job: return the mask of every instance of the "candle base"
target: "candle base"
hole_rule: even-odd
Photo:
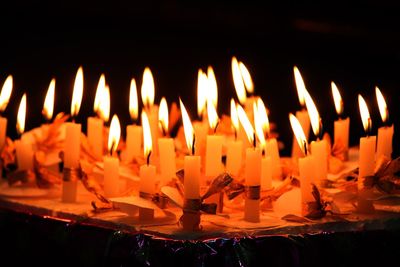
[[[143,208],[139,208],[139,220],[142,221],[149,221],[154,219],[154,210],[152,209]]]
[[[75,203],[77,198],[77,181],[63,181],[62,188],[62,202],[67,203]]]
[[[357,207],[356,211],[359,213],[370,214],[374,212],[375,210],[373,203],[371,200],[368,200],[373,196],[372,189],[363,189],[358,191],[357,206]]]
[[[187,211],[183,211],[183,215],[181,216],[180,221],[182,225],[183,230],[189,232],[197,231],[201,230],[200,225],[200,220],[201,215],[200,212]]]
[[[256,223],[260,222],[260,199],[245,199],[244,212],[244,220],[250,222]]]

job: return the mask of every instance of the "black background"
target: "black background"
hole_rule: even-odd
[[[111,89],[111,114],[118,113],[123,126],[130,122],[128,108],[129,83],[132,76],[140,83],[144,66],[150,66],[155,77],[157,103],[164,94],[170,102],[182,97],[194,118],[196,112],[195,103],[197,71],[199,67],[214,66],[219,88],[219,112],[228,112],[229,99],[235,95],[230,69],[231,56],[235,55],[247,65],[255,83],[256,94],[262,96],[271,112],[270,119],[277,123],[281,139],[286,145],[283,154],[289,154],[292,138],[287,114],[299,109],[292,71],[293,65],[298,65],[321,114],[325,129],[331,132],[333,121],[336,117],[330,89],[330,81],[334,80],[341,89],[347,115],[351,116],[351,144],[355,146],[363,133],[358,109],[357,94],[362,92],[368,103],[372,114],[374,134],[381,124],[374,93],[374,86],[378,85],[387,98],[391,117],[398,129],[399,113],[398,103],[399,99],[400,35],[398,17],[400,13],[400,4],[393,1],[365,1],[350,4],[345,1],[325,1],[324,5],[305,1],[285,2],[277,4],[236,1],[215,2],[207,0],[190,3],[176,0],[163,2],[151,1],[98,1],[94,2],[26,1],[0,4],[0,78],[2,82],[8,74],[13,74],[15,83],[11,100],[5,114],[9,120],[8,134],[15,137],[15,121],[18,105],[23,92],[28,92],[27,130],[37,127],[42,121],[41,108],[51,78],[56,77],[56,99],[55,112],[69,112],[73,81],[78,67],[83,65],[85,78],[84,98],[78,120],[85,126],[87,116],[92,114],[93,101],[98,78],[104,72]],[[394,149],[397,155],[399,145],[395,140]]]

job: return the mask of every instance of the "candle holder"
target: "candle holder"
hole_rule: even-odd
[[[183,214],[180,219],[180,222],[182,226],[184,231],[197,231],[201,230],[200,223],[201,219],[201,215],[200,211],[202,203],[201,204],[201,199],[185,199],[183,209]]]

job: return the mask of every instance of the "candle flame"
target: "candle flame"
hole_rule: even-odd
[[[256,102],[253,102],[254,121],[254,126],[257,137],[259,139],[260,145],[262,149],[265,149],[266,143],[266,142],[262,125],[259,107],[258,106]]]
[[[111,154],[116,151],[120,140],[121,133],[121,129],[120,122],[117,115],[115,114],[114,114],[111,121],[109,134],[108,143],[108,149],[110,153]]]
[[[343,112],[343,101],[340,93],[336,85],[332,80],[331,85],[332,93],[334,101],[335,108],[338,115],[340,116]]]
[[[240,71],[245,87],[247,92],[249,93],[253,93],[254,91],[254,84],[251,77],[250,73],[246,66],[245,66],[243,62],[239,62]]]
[[[243,106],[237,105],[237,111],[239,120],[245,131],[247,136],[250,143],[253,144],[254,140],[254,130],[249,119],[248,119],[247,115],[242,107]]]
[[[189,150],[189,151],[193,151],[193,146],[194,130],[189,116],[183,103],[181,99],[180,100],[180,107],[182,115],[182,119],[183,123],[185,138],[187,146]]]
[[[97,87],[94,101],[94,105],[93,109],[95,113],[98,113],[99,108],[101,104],[102,97],[103,91],[104,90],[106,85],[105,76],[104,74],[101,74]]]
[[[268,115],[263,100],[260,98],[258,98],[257,103],[258,114],[260,123],[264,134],[265,134],[269,135],[270,131],[270,127]]]
[[[307,154],[307,139],[305,135],[304,131],[300,123],[296,117],[292,114],[290,112],[289,117],[289,118],[293,132],[299,145],[299,146],[305,155]]]
[[[363,97],[359,94],[358,96],[359,108],[362,121],[364,129],[367,134],[368,134],[372,127],[372,123],[368,107]]]
[[[98,111],[98,116],[105,122],[107,122],[109,120],[110,112],[110,90],[108,85],[106,85],[104,89],[102,91],[100,99],[100,105]]]
[[[0,95],[0,112],[3,112],[6,108],[10,98],[12,90],[13,84],[13,79],[12,75],[9,75],[6,79],[3,85]]]
[[[23,133],[25,129],[26,111],[27,102],[26,98],[26,94],[25,92],[23,96],[22,96],[18,110],[17,117],[17,123],[16,127],[18,134],[22,134]]]
[[[294,70],[294,74],[297,91],[300,105],[303,107],[305,106],[305,97],[306,87],[304,81],[300,72],[296,65],[293,69]]]
[[[208,84],[208,89],[207,96],[208,94],[207,101],[207,106],[210,100],[211,102],[214,106],[216,108],[218,104],[218,92],[217,83],[214,71],[212,67],[210,65],[207,70]]]
[[[208,79],[206,74],[200,69],[199,69],[198,73],[197,92],[197,112],[199,117],[202,117],[203,113],[205,110],[207,98],[208,83]]]
[[[320,134],[321,128],[320,130],[321,120],[319,113],[315,104],[307,90],[305,89],[304,93],[305,101],[307,109],[309,115],[312,128],[315,135],[316,136],[318,137]]]
[[[159,126],[162,132],[166,134],[167,133],[168,133],[169,120],[168,115],[169,117],[168,108],[167,102],[164,96],[161,100],[159,110],[159,116],[158,114],[159,122]]]
[[[239,129],[239,120],[238,118],[236,104],[233,98],[232,97],[230,104],[231,121],[235,131],[237,132]]]
[[[212,100],[208,100],[207,103],[207,112],[209,124],[210,128],[215,131],[216,128],[219,121],[218,115],[215,106],[214,107],[213,103],[209,102]]]
[[[132,78],[131,81],[130,85],[129,104],[129,110],[130,116],[132,120],[137,120],[138,116],[138,102],[137,87],[136,82],[134,78]]]
[[[239,64],[236,58],[237,57],[232,57],[231,65],[233,78],[234,85],[238,98],[239,102],[243,105],[245,104],[247,96],[246,97],[246,92]]]
[[[152,106],[154,102],[155,94],[155,90],[154,79],[151,71],[149,67],[146,67],[143,74],[143,77],[141,89],[141,95],[143,103],[144,106],[148,108]]]
[[[74,84],[72,99],[71,104],[71,116],[73,116],[73,117],[78,115],[81,104],[83,93],[83,68],[81,67],[80,66],[77,72]]]
[[[151,130],[148,117],[146,112],[144,111],[142,111],[142,115],[141,116],[142,120],[143,136],[144,153],[144,157],[147,158],[149,158],[148,157],[152,151],[152,139]]]
[[[376,96],[378,104],[379,110],[381,117],[383,123],[387,122],[388,116],[388,110],[387,105],[385,99],[383,95],[378,87],[375,88],[376,94]]]
[[[47,120],[51,120],[52,116],[53,116],[54,106],[55,88],[55,78],[53,78],[50,83],[46,95],[43,108],[42,111],[42,113]]]

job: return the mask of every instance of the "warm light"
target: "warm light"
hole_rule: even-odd
[[[232,97],[230,104],[231,121],[235,131],[238,132],[239,128],[239,120],[238,118],[236,104],[233,98]]]
[[[209,124],[210,128],[215,131],[218,123],[219,121],[218,115],[214,105],[211,103],[209,102],[212,100],[208,100],[207,103],[207,112]]]
[[[297,91],[300,105],[303,107],[304,107],[305,103],[305,94],[306,88],[303,79],[299,70],[295,65],[294,67],[294,74]]]
[[[71,104],[71,116],[73,117],[78,115],[81,104],[83,93],[83,70],[80,66],[77,72],[74,84],[73,94]]]
[[[194,130],[191,121],[184,105],[182,101],[180,99],[180,107],[182,115],[182,119],[183,123],[185,138],[188,149],[194,154],[193,152],[194,144],[193,145],[194,137]]]
[[[108,144],[108,149],[110,153],[111,154],[116,151],[120,140],[121,132],[121,128],[119,120],[117,115],[115,114],[114,114],[111,121],[109,133]]]
[[[239,120],[245,131],[247,136],[250,143],[254,143],[254,130],[249,119],[248,118],[242,106],[238,105],[237,106],[237,112]]]
[[[141,114],[142,119],[143,137],[144,153],[144,157],[147,158],[149,158],[148,157],[152,151],[152,139],[150,126],[148,117],[145,111],[142,111],[142,116]]]
[[[167,102],[164,96],[161,100],[159,110],[159,116],[158,114],[159,121],[159,125],[161,130],[164,134],[165,136],[168,132],[168,122],[169,124],[168,115],[169,117],[168,108]]]
[[[207,98],[208,83],[208,79],[206,74],[200,69],[199,69],[198,73],[197,92],[197,112],[199,117],[201,118],[205,110]]]
[[[52,116],[53,116],[54,106],[55,87],[55,78],[53,78],[50,83],[46,95],[43,108],[42,111],[42,113],[47,120],[51,120]]]
[[[26,107],[27,103],[26,98],[26,93],[24,93],[19,106],[17,116],[17,124],[16,126],[18,135],[23,133],[25,129],[26,111]]]
[[[358,98],[360,113],[364,129],[367,134],[368,134],[372,127],[372,123],[368,107],[363,97],[362,97],[359,93]]]
[[[155,96],[155,90],[154,79],[151,71],[149,67],[146,67],[144,71],[143,76],[141,91],[141,95],[143,103],[143,105],[147,108],[151,107],[153,105]]]
[[[13,77],[10,75],[9,75],[3,85],[0,95],[0,112],[3,112],[6,108],[10,98],[12,90],[13,84]]]
[[[212,67],[210,65],[207,70],[208,84],[207,101],[210,101],[214,106],[216,109],[218,102],[218,92],[216,78]],[[207,103],[208,106],[208,102]]]
[[[384,124],[387,120],[388,116],[388,110],[387,105],[385,99],[383,95],[378,87],[375,88],[376,92],[376,96],[378,104],[379,110],[381,117],[381,118]]]
[[[304,96],[307,109],[309,115],[312,128],[315,135],[315,136],[319,137],[321,129],[320,128],[321,123],[321,119],[318,111],[315,104],[307,90],[304,90]]]
[[[129,112],[132,120],[137,120],[138,116],[138,102],[137,87],[136,82],[134,78],[132,78],[131,81],[130,85],[129,104]]]
[[[270,132],[270,126],[266,108],[265,107],[264,103],[261,98],[258,98],[257,103],[258,114],[260,123],[264,134],[265,134],[268,136]]]
[[[332,81],[331,83],[332,93],[336,110],[337,114],[340,116],[343,112],[343,101],[339,91],[335,83]]]
[[[307,155],[307,140],[303,129],[300,123],[296,117],[292,114],[290,112],[289,117],[289,118],[293,132],[299,145],[299,146],[305,155]]]
[[[108,85],[107,84],[102,92],[99,109],[98,110],[98,116],[105,122],[107,122],[109,120],[110,112],[110,90]]]
[[[236,57],[232,57],[232,61],[231,65],[233,78],[234,85],[239,101],[242,105],[244,105],[246,101],[246,92],[243,81],[242,77],[241,72],[238,61],[237,61]]]
[[[254,126],[257,137],[259,139],[260,145],[262,149],[265,149],[266,143],[266,142],[263,129],[260,115],[260,111],[256,102],[253,102],[254,121]]]
[[[254,91],[254,85],[249,71],[246,66],[245,66],[243,62],[239,62],[239,66],[242,78],[245,86],[248,93],[253,93]]]
[[[99,108],[101,104],[102,96],[104,90],[106,85],[105,79],[105,75],[103,74],[101,74],[96,91],[94,103],[94,105],[93,109],[95,113],[98,113]]]

